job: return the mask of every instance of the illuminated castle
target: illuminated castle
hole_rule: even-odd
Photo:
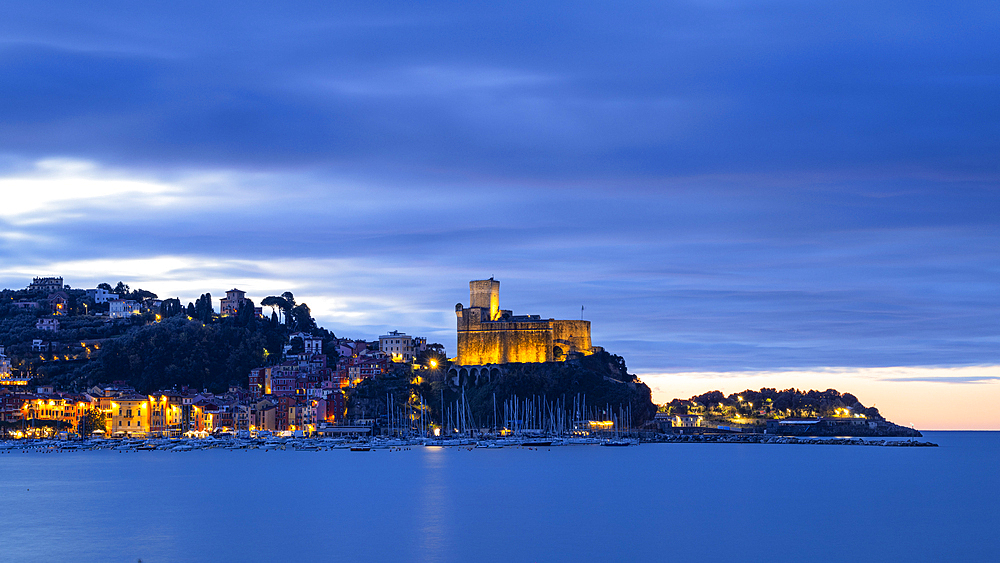
[[[458,352],[456,366],[477,366],[516,363],[532,363],[562,361],[575,356],[592,354],[590,322],[582,320],[566,320],[542,319],[537,315],[514,315],[508,310],[501,310],[499,306],[499,281],[491,279],[470,281],[470,306],[466,308],[460,303],[456,305]]]

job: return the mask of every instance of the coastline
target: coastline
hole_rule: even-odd
[[[69,453],[85,451],[108,450],[122,452],[157,451],[174,453],[215,449],[234,451],[245,450],[266,450],[322,451],[341,450],[366,451],[410,449],[414,447],[448,447],[476,449],[525,448],[558,448],[580,446],[637,446],[641,444],[737,444],[872,446],[883,447],[938,447],[937,443],[917,441],[911,438],[889,439],[867,439],[858,437],[778,436],[754,434],[687,434],[683,435],[658,435],[654,437],[580,440],[555,437],[542,440],[524,437],[475,439],[471,438],[439,439],[389,439],[353,440],[322,438],[289,438],[267,439],[244,438],[210,439],[187,438],[175,439],[76,440],[26,439],[0,441],[0,454],[25,453]]]

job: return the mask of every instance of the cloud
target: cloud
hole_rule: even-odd
[[[556,77],[534,74],[503,69],[475,68],[452,68],[440,66],[420,66],[395,70],[384,69],[374,76],[346,79],[320,80],[318,85],[346,95],[379,97],[416,96],[435,97],[458,93],[473,93],[494,92],[529,86],[550,84],[556,81]],[[313,85],[305,84],[303,88],[311,90]]]
[[[241,8],[240,19],[224,4],[191,18],[185,10],[151,7],[126,14],[65,4],[52,8],[60,19],[41,18],[34,10],[12,7],[0,28],[8,38],[0,53],[0,67],[8,78],[0,100],[8,115],[0,123],[0,151],[42,157],[65,152],[106,162],[197,164],[209,167],[269,167],[326,165],[509,178],[670,178],[686,175],[732,173],[929,171],[996,175],[997,122],[995,69],[998,22],[988,2],[970,2],[946,10],[918,9],[904,2],[884,3],[771,4],[765,15],[734,4],[681,3],[591,7],[573,12],[517,3],[499,11],[483,5],[425,4],[411,9],[337,6]]]
[[[23,287],[25,279],[44,273],[63,275],[74,286],[117,280],[186,300],[236,287],[263,295],[292,290],[313,306],[316,317],[331,329],[360,336],[395,329],[422,333],[453,343],[453,303],[467,300],[466,281],[495,275],[502,280],[505,308],[548,317],[575,318],[584,304],[597,343],[627,357],[634,369],[741,370],[838,365],[868,366],[987,363],[995,359],[996,330],[989,313],[999,305],[994,274],[997,233],[989,227],[993,193],[973,194],[938,215],[928,210],[949,184],[927,184],[877,197],[842,190],[816,191],[809,196],[764,190],[752,201],[731,190],[645,192],[640,200],[597,189],[544,189],[493,182],[460,184],[353,176],[326,170],[256,172],[236,169],[131,169],[94,162],[61,159],[12,166],[0,183],[17,193],[0,219],[0,248],[5,258],[0,277],[10,287]]]
[[[409,7],[345,4],[298,7],[223,5],[185,9],[143,6],[127,12],[68,3],[50,5],[43,17],[33,5],[13,5],[0,23],[0,135],[0,281],[13,288],[40,273],[63,274],[74,287],[117,279],[186,300],[238,286],[260,294],[291,289],[310,303],[322,324],[363,337],[395,328],[451,340],[454,302],[466,300],[465,282],[493,274],[503,281],[504,306],[519,312],[574,318],[585,304],[597,343],[625,356],[636,370],[773,370],[791,367],[989,364],[996,361],[998,290],[998,108],[995,94],[1000,20],[990,2],[915,8],[909,3],[770,3],[766,12],[731,3],[675,2],[563,9],[530,3],[496,6],[432,3]]]
[[[36,162],[36,170],[28,174],[0,177],[0,193],[4,194],[4,204],[0,209],[0,217],[13,225],[29,223],[52,223],[65,219],[67,215],[85,214],[89,212],[106,213],[115,210],[123,214],[134,213],[139,208],[154,208],[180,203],[184,194],[177,186],[112,175],[96,175],[97,168],[93,162],[67,159],[47,159]]]

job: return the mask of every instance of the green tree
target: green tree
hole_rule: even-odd
[[[262,306],[267,306],[272,308],[272,317],[274,314],[276,309],[281,310],[283,315],[290,307],[288,302],[285,298],[277,296],[266,296],[261,302]]]
[[[170,298],[163,300],[161,306],[161,313],[163,318],[167,318],[179,315],[183,313],[184,309],[179,299],[177,298]]]
[[[211,293],[205,293],[200,296],[194,305],[195,313],[194,317],[202,322],[207,324],[213,321],[215,315],[212,300]]]
[[[106,430],[106,426],[107,418],[105,413],[99,409],[95,408],[91,408],[86,411],[83,423],[83,428],[80,432],[81,436],[90,436],[95,430]]]
[[[308,306],[304,303],[303,303],[296,306],[292,309],[293,327],[295,331],[310,332],[316,328],[316,324],[314,320],[311,316],[311,312]]]
[[[284,320],[285,324],[291,326],[293,323],[292,312],[296,305],[296,303],[292,292],[285,291],[281,296],[285,301]]]
[[[239,326],[247,326],[256,323],[255,307],[253,302],[247,298],[237,312],[237,317],[236,321]]]
[[[153,292],[141,289],[137,289],[127,294],[126,298],[131,299],[137,301],[143,301],[147,299],[155,299],[159,296]]]

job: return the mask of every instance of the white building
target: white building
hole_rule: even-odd
[[[111,293],[101,287],[96,289],[88,289],[86,290],[88,297],[92,298],[94,302],[98,304],[107,302],[112,300],[119,299],[119,295]]]
[[[109,301],[109,316],[113,319],[122,318],[141,313],[141,305],[135,301],[129,300],[114,299]]]
[[[59,330],[59,321],[54,318],[40,318],[36,323],[36,329],[50,331],[55,332]]]
[[[391,357],[394,362],[412,362],[419,353],[426,350],[426,338],[420,337],[413,337],[397,331],[393,331],[385,335],[379,336],[379,348],[381,352]]]
[[[0,386],[25,386],[29,383],[29,378],[21,376],[15,376],[12,370],[12,366],[8,358],[5,354],[5,350],[4,346],[0,346]]]
[[[288,354],[291,348],[291,341],[296,338],[300,338],[303,342],[304,349],[302,354],[306,356],[310,356],[322,354],[322,339],[313,336],[304,332],[297,332],[299,333],[294,333],[289,336],[289,344],[285,345],[285,353]]]
[[[5,378],[11,376],[11,364],[8,358],[5,354],[5,350],[4,346],[0,346],[0,377]]]

